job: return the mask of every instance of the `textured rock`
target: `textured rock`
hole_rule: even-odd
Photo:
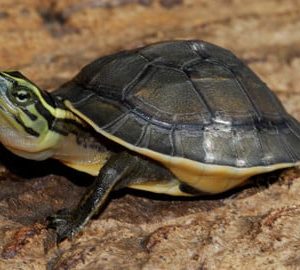
[[[216,198],[194,199],[177,199],[125,190],[115,194],[103,213],[89,223],[83,233],[71,241],[65,241],[57,248],[53,232],[46,230],[44,224],[47,216],[61,208],[75,206],[84,190],[93,179],[68,169],[52,161],[39,163],[21,160],[1,149],[0,196],[0,269],[203,269],[300,269],[300,170],[296,168],[272,175],[257,177],[255,185]],[[203,39],[231,49],[254,69],[280,97],[288,111],[300,121],[300,1],[256,0],[251,1],[233,0],[188,0],[184,1],[172,0],[80,0],[47,1],[30,0],[20,1],[0,0],[0,69],[19,69],[44,89],[53,89],[69,79],[84,65],[99,56],[113,52],[167,39]]]

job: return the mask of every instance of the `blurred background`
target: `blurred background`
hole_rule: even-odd
[[[33,163],[20,159],[16,160],[2,148],[1,154],[9,168],[1,167],[0,174],[0,269],[247,269],[300,269],[300,206],[299,202],[300,186],[300,168],[288,170],[270,182],[268,176],[262,179],[267,185],[254,186],[229,196],[197,200],[184,200],[126,193],[115,195],[103,213],[86,227],[83,234],[71,242],[66,241],[56,248],[55,240],[45,228],[45,217],[61,208],[75,206],[85,188],[77,184],[85,178],[81,176],[59,175],[56,163]],[[20,71],[42,88],[51,91],[70,79],[85,65],[96,58],[121,50],[133,48],[155,42],[174,39],[202,39],[230,49],[253,69],[276,93],[292,115],[300,121],[300,0],[74,0],[0,0],[0,70],[15,69]]]

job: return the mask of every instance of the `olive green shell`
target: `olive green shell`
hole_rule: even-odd
[[[300,123],[287,113],[274,93],[240,60],[229,51],[203,41],[169,41],[155,44],[129,51],[125,51],[101,58],[84,67],[74,79],[60,88],[55,94],[71,101],[74,107],[105,131],[137,147],[146,148],[165,155],[181,157],[207,164],[231,166],[245,168],[249,167],[271,165],[279,163],[293,163],[300,160]]]

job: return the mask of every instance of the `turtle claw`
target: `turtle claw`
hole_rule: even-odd
[[[48,224],[48,228],[51,228],[55,230],[57,234],[57,241],[58,243],[62,241],[67,238],[72,239],[76,233],[80,230],[80,226],[77,225],[75,221],[76,219],[72,213],[72,212],[66,209],[61,209],[63,210],[60,210],[55,214],[47,218]]]

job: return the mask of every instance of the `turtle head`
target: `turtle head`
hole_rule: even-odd
[[[0,72],[0,141],[4,146],[17,155],[27,158],[39,160],[44,159],[51,156],[51,150],[57,139],[50,131],[50,129],[55,119],[55,106],[53,100],[50,95],[42,91],[34,84],[20,73],[15,71],[10,72]]]

